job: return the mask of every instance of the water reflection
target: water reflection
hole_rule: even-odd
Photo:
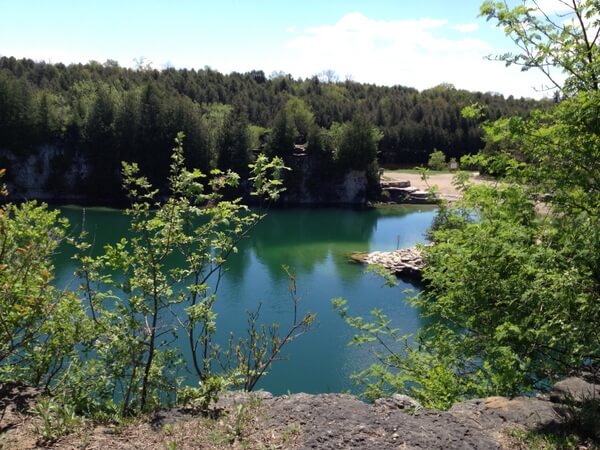
[[[284,327],[290,320],[290,302],[287,276],[280,266],[287,263],[298,278],[298,295],[302,298],[301,311],[317,312],[317,325],[311,332],[292,344],[285,352],[290,360],[275,365],[259,386],[275,393],[344,391],[352,388],[349,375],[374,361],[370,350],[346,346],[353,333],[331,308],[330,300],[335,297],[346,297],[353,314],[365,315],[375,307],[383,309],[405,333],[415,332],[422,323],[418,312],[404,303],[403,290],[412,286],[402,282],[399,288],[381,288],[382,282],[374,275],[365,273],[363,267],[348,263],[346,256],[353,251],[390,250],[424,241],[424,233],[434,215],[434,207],[399,207],[387,210],[315,209],[304,208],[273,210],[238,247],[238,252],[227,261],[225,274],[220,285],[216,307],[218,315],[218,340],[225,342],[230,332],[238,334],[246,328],[246,310],[254,310],[262,302],[262,318],[265,323],[278,322]],[[70,220],[76,234],[84,225],[94,243],[94,253],[100,253],[105,244],[115,242],[127,233],[128,218],[119,211],[91,209],[67,208],[62,211]],[[66,250],[56,258],[57,286],[73,286],[74,265],[70,259],[70,251]],[[184,341],[181,349],[186,352]]]
[[[347,255],[352,251],[390,250],[400,247],[411,246],[424,240],[423,232],[431,222],[434,213],[431,207],[417,207],[405,206],[380,210],[376,209],[360,211],[349,209],[291,209],[274,211],[255,229],[250,237],[242,242],[239,247],[239,254],[228,262],[228,267],[232,275],[237,279],[245,273],[251,260],[248,256],[248,252],[252,252],[261,264],[265,265],[268,269],[273,281],[283,280],[285,276],[281,269],[282,264],[290,265],[297,273],[308,274],[329,259],[333,260],[337,275],[349,280],[358,275],[356,271],[348,270]],[[372,241],[377,230],[379,236],[374,246]]]
[[[377,214],[373,211],[334,210],[328,209],[289,209],[276,211],[268,216],[253,232],[251,237],[240,244],[240,253],[252,251],[260,263],[268,268],[271,278],[275,282],[285,278],[285,274],[281,269],[281,264],[287,264],[297,273],[312,273],[316,267],[323,264],[333,254],[342,251],[365,250],[377,224]],[[239,263],[236,258],[230,262],[232,267]],[[234,270],[239,273],[245,271],[236,267]],[[247,258],[239,258],[246,262]]]

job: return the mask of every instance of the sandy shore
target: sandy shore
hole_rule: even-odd
[[[431,186],[436,185],[441,195],[445,198],[460,198],[460,192],[452,184],[452,179],[455,174],[447,173],[431,173],[426,184],[422,179],[419,173],[410,173],[398,171],[385,171],[381,180],[396,181],[409,181],[411,186],[417,187],[422,190],[426,190]],[[478,172],[471,172],[471,181],[474,183],[484,183],[489,181],[481,179]]]

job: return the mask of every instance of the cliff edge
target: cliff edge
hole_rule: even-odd
[[[45,426],[40,417],[32,413],[37,397],[34,390],[17,386],[4,386],[0,391],[0,448],[22,449],[37,448],[71,449],[82,448],[138,449],[145,448],[190,449],[204,448],[213,449],[229,448],[326,449],[502,449],[515,448],[506,431],[517,429],[528,430],[549,430],[564,426],[564,403],[566,396],[573,402],[589,397],[590,393],[597,395],[599,387],[580,378],[571,378],[558,383],[546,397],[518,397],[514,398],[494,397],[464,401],[443,412],[424,409],[410,397],[397,395],[368,404],[351,395],[341,394],[297,394],[275,397],[266,392],[248,393],[231,392],[223,395],[210,418],[189,409],[165,410],[143,419],[117,424],[94,424],[84,421],[71,428],[67,434],[50,439],[40,435]]]

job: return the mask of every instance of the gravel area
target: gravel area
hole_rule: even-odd
[[[460,197],[460,192],[452,185],[452,181],[454,174],[450,173],[431,173],[427,183],[422,180],[420,174],[395,171],[385,171],[382,178],[383,180],[394,181],[409,181],[411,186],[417,187],[421,190],[426,190],[431,186],[436,185],[441,195],[447,198]],[[474,183],[482,183],[491,182],[480,178],[480,177],[478,172],[472,172],[471,181]]]

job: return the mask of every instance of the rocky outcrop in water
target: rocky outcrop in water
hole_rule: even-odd
[[[397,203],[430,204],[438,203],[438,198],[429,193],[411,185],[410,181],[391,181],[381,180],[381,187],[382,197],[386,198],[390,201]]]
[[[424,263],[421,251],[416,248],[407,248],[389,252],[376,251],[369,253],[354,253],[350,255],[351,260],[366,264],[382,266],[390,272],[398,276],[405,276],[418,279],[420,278]]]

